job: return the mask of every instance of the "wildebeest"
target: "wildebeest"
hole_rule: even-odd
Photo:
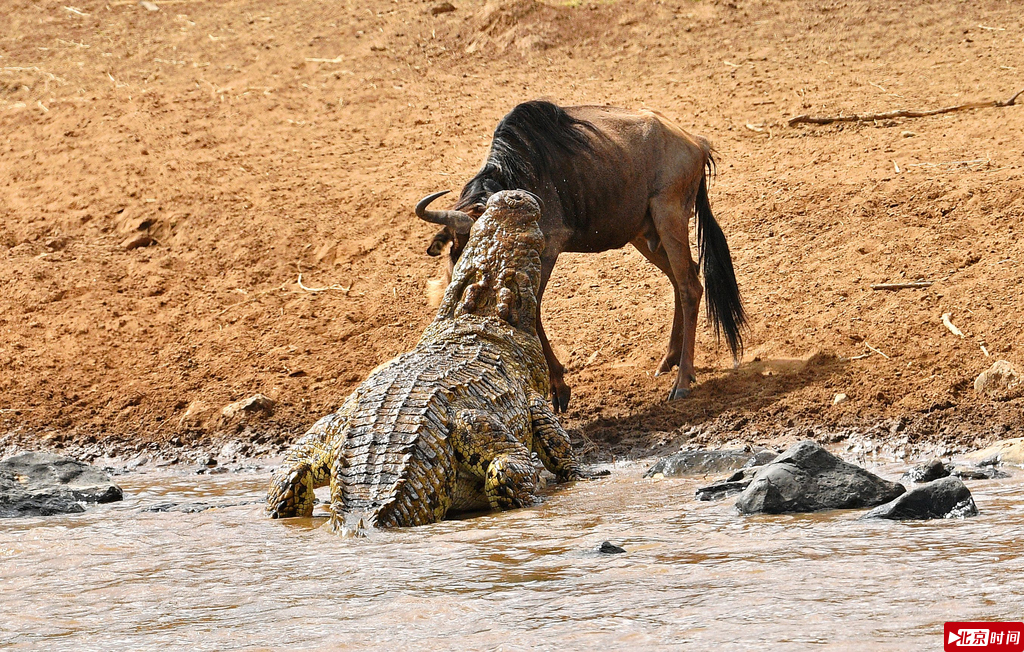
[[[428,254],[438,256],[451,241],[450,262],[454,266],[467,242],[470,226],[483,211],[488,197],[501,190],[522,188],[540,197],[544,205],[540,225],[545,237],[538,305],[560,252],[601,252],[630,244],[667,275],[674,289],[675,309],[669,347],[657,370],[660,375],[678,365],[678,374],[668,399],[687,397],[695,379],[693,367],[696,321],[703,289],[689,247],[688,218],[695,212],[699,259],[704,272],[707,310],[718,336],[724,335],[736,360],[742,349],[741,330],[745,317],[726,239],[710,208],[706,178],[715,171],[711,147],[706,139],[689,134],[655,111],[595,106],[559,107],[546,101],[531,101],[518,105],[498,123],[485,164],[465,186],[452,210],[428,210],[427,205],[447,191],[431,194],[419,202],[415,212],[421,219],[444,226],[429,245]],[[555,411],[566,410],[571,391],[564,381],[564,366],[556,359],[539,318],[537,327],[549,369]]]

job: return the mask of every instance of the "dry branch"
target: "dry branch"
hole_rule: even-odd
[[[913,118],[933,116],[957,111],[991,107],[998,108],[1015,105],[1017,99],[1024,91],[1023,88],[1006,101],[994,100],[974,102],[931,110],[922,111],[903,109],[883,113],[867,114],[854,114],[843,116],[819,116],[801,115],[791,118],[788,122],[789,127],[803,123],[810,124],[825,125],[837,122],[869,122],[877,120],[896,118]]]
[[[951,313],[944,313],[941,318],[943,323],[949,331],[955,335],[959,336],[961,338],[965,338],[965,334],[951,322]]]
[[[865,346],[871,351],[879,355],[880,355],[887,360],[891,358],[883,352],[864,341]]]
[[[314,287],[309,287],[303,284],[301,272],[297,282],[300,288],[308,292],[314,293],[334,290],[341,291],[347,295],[351,289],[351,283],[348,287],[338,284],[333,284],[328,286],[316,288]]]
[[[931,281],[915,281],[917,282],[898,283],[876,284],[871,286],[871,290],[898,290],[905,289],[926,288],[931,286],[935,282]]]

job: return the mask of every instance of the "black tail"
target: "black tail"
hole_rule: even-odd
[[[704,273],[706,306],[708,314],[718,337],[724,333],[734,357],[738,358],[743,348],[741,330],[746,320],[726,238],[712,213],[707,192],[707,178],[714,172],[714,161],[709,155],[706,167],[706,173],[701,179],[695,203],[696,225],[700,263]]]

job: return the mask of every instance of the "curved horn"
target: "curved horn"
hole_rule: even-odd
[[[425,221],[450,227],[458,234],[464,235],[469,233],[474,221],[470,215],[462,211],[452,210],[437,211],[433,210],[427,210],[427,206],[437,198],[448,193],[448,189],[424,197],[415,207],[415,212],[418,217]]]

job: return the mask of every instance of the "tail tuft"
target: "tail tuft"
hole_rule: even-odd
[[[709,154],[706,166],[706,171],[700,182],[695,204],[697,237],[700,263],[704,273],[706,305],[709,317],[719,338],[724,334],[734,358],[738,360],[743,348],[741,329],[747,323],[726,238],[712,213],[707,192],[707,178],[714,173],[716,163]]]

